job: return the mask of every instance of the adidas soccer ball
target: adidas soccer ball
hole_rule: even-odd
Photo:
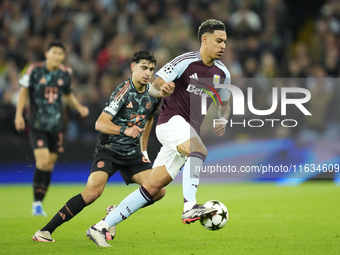
[[[206,202],[203,206],[207,208],[213,208],[217,209],[217,211],[214,215],[207,217],[201,219],[200,221],[203,227],[204,226],[206,229],[211,230],[218,230],[224,227],[226,224],[228,220],[228,211],[226,207],[223,203],[220,202],[215,200],[211,200],[211,201]]]

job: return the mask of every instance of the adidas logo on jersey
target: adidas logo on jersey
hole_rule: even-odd
[[[198,80],[198,78],[197,73],[195,73],[190,76],[188,77],[190,78]]]
[[[125,107],[129,108],[133,108],[132,102],[131,102]]]

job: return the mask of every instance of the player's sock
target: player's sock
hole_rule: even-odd
[[[192,208],[196,203],[196,197],[197,189],[199,182],[199,176],[200,172],[195,170],[200,168],[203,164],[206,157],[205,155],[199,152],[193,152],[189,154],[189,157],[183,169],[182,184],[184,200],[184,212]]]
[[[42,201],[46,193],[51,180],[51,171],[43,171],[36,168],[34,173],[33,182],[34,201]]]
[[[152,200],[152,201],[147,202],[144,206],[141,207],[143,208],[148,207],[149,206],[155,203],[156,202]]]
[[[142,186],[126,197],[113,211],[109,213],[104,220],[107,224],[110,227],[124,220],[134,213],[136,211],[141,208],[148,203],[152,201],[153,198],[146,189]]]
[[[66,203],[51,220],[45,227],[40,230],[43,231],[48,231],[52,234],[57,227],[58,227],[65,222],[68,221],[76,215],[83,210],[83,208],[87,206],[81,194],[79,194],[73,197],[68,201]]]

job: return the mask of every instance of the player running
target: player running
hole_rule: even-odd
[[[127,185],[133,182],[141,185],[148,177],[153,169],[146,152],[148,140],[153,122],[153,117],[162,99],[151,96],[148,92],[149,87],[148,82],[154,71],[156,60],[152,54],[148,51],[143,50],[137,52],[133,55],[131,67],[132,71],[132,77],[120,84],[113,92],[109,100],[95,124],[95,129],[101,132],[94,154],[94,158],[93,163],[86,187],[83,192],[73,197],[62,207],[45,227],[35,233],[32,240],[43,242],[55,242],[50,236],[58,226],[71,219],[86,207],[97,199],[102,193],[109,178],[118,171],[119,171],[124,180]],[[162,198],[165,194],[165,188],[160,190],[146,205],[149,205]],[[110,236],[115,236],[115,226],[113,226],[104,234]]]
[[[211,208],[206,208],[196,203],[196,195],[199,178],[197,173],[191,179],[190,170],[202,166],[208,152],[199,136],[200,127],[204,117],[201,113],[201,101],[200,94],[192,87],[190,78],[196,79],[203,78],[220,83],[230,83],[230,73],[220,60],[226,45],[227,38],[224,24],[217,20],[207,20],[200,25],[198,32],[198,37],[201,43],[200,52],[190,52],[179,56],[163,67],[156,74],[157,78],[149,89],[150,94],[157,97],[163,97],[168,96],[164,100],[156,129],[156,135],[163,146],[158,154],[153,166],[153,170],[149,177],[140,188],[125,198],[107,217],[88,229],[86,234],[99,246],[106,247],[110,246],[105,239],[105,232],[112,226],[120,222],[151,201],[158,194],[160,190],[171,182],[179,172],[184,163],[183,178],[184,210],[182,217],[183,223],[190,223],[217,211]],[[219,117],[225,120],[229,118],[230,110],[230,90],[220,88],[219,93],[222,103],[218,111]],[[225,124],[217,124],[213,130],[218,137],[225,133]],[[175,89],[173,93],[163,89],[165,85]],[[208,104],[213,102],[210,97]]]
[[[23,112],[28,96],[30,103],[30,116],[29,120],[30,134],[30,142],[33,149],[36,165],[33,180],[34,201],[32,205],[32,214],[35,216],[47,216],[42,207],[42,203],[49,186],[53,169],[59,153],[63,153],[63,132],[64,126],[62,100],[62,96],[65,95],[66,103],[78,111],[82,117],[87,116],[89,112],[88,108],[80,104],[79,102],[71,91],[71,81],[72,69],[61,64],[65,57],[65,46],[58,40],[54,40],[49,44],[47,52],[45,53],[46,61],[36,63],[29,66],[26,72],[19,82],[21,86],[16,110],[15,123],[16,130],[19,132],[25,129],[25,121],[23,117]]]

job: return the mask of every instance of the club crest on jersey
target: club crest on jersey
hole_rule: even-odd
[[[118,104],[120,104],[116,101],[112,101],[109,106],[113,109],[116,110],[118,108]]]
[[[40,84],[46,84],[47,82],[46,78],[44,77],[42,77],[39,81]]]
[[[218,75],[214,75],[213,80],[213,84],[216,85],[216,84],[220,84],[220,76]]]
[[[168,63],[168,64],[164,66],[164,71],[166,74],[170,74],[173,70],[174,68],[172,64]]]
[[[146,103],[146,104],[145,108],[148,109],[150,109],[152,105],[152,104],[153,103],[150,102]]]
[[[57,82],[58,86],[62,86],[64,83],[63,79],[59,78]]]

